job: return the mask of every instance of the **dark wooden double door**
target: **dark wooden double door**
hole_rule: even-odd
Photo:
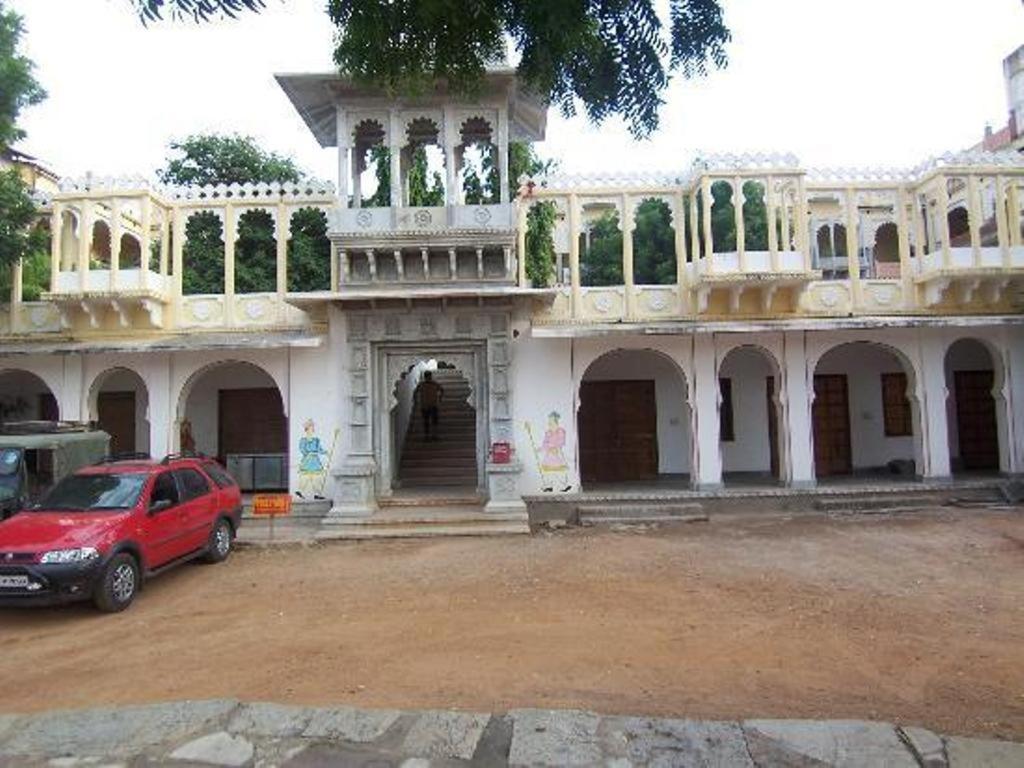
[[[109,434],[111,438],[109,451],[112,455],[136,452],[136,393],[132,391],[107,391],[98,393],[97,404],[98,427]]]
[[[815,471],[818,477],[852,473],[852,458],[847,377],[842,374],[814,375],[814,397],[812,413]]]
[[[954,371],[955,405],[960,459],[963,470],[999,470],[999,453],[995,404],[992,394],[994,375],[992,370]]]
[[[611,381],[584,381],[580,390],[579,430],[581,472],[583,483],[640,481],[655,478],[658,473],[657,407],[654,380],[615,380]]]

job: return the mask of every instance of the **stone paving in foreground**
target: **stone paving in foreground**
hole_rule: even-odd
[[[285,766],[292,768],[339,766],[422,768],[465,766],[715,766],[788,766],[794,768],[842,766],[1016,768],[1024,765],[1024,744],[939,735],[927,730],[876,722],[765,720],[719,722],[639,717],[604,716],[585,711],[519,710],[496,714],[453,711],[409,711],[342,708],[307,708],[230,700],[213,700],[47,713],[35,715],[0,715],[0,768],[15,766],[74,768],[89,766]]]

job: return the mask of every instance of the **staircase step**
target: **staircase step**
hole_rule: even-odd
[[[815,500],[813,505],[816,510],[825,512],[840,511],[860,511],[898,506],[904,507],[913,506],[937,506],[942,503],[933,495],[908,493],[880,493],[876,494],[854,495],[820,497]]]
[[[481,507],[485,500],[477,493],[450,493],[398,494],[378,499],[378,504],[381,508],[414,507],[430,509],[460,507]]]
[[[581,526],[638,524],[643,523],[666,524],[704,522],[709,522],[708,514],[678,515],[643,515],[613,516],[591,516],[581,513],[580,522]]]
[[[496,536],[529,535],[529,525],[525,522],[497,522],[493,523],[476,523],[472,525],[429,525],[407,526],[402,525],[366,527],[345,525],[325,527],[316,536],[317,540],[348,539],[419,538],[461,536]]]
[[[588,505],[579,507],[579,515],[581,522],[585,519],[596,521],[606,520],[611,521],[618,521],[631,519],[644,520],[702,519],[706,520],[707,516],[703,511],[703,505],[697,502],[675,503],[639,503],[624,502],[617,504]]]

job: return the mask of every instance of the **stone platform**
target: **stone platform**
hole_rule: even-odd
[[[800,721],[778,720],[715,721],[600,715],[592,712],[524,709],[503,713],[312,708],[230,700],[211,700],[23,715],[0,715],[0,766],[71,768],[90,766],[208,766],[314,768],[341,766],[420,768],[467,766],[738,766],[778,766],[926,768],[1012,768],[1024,765],[1024,744],[937,734],[923,728],[864,721]]]

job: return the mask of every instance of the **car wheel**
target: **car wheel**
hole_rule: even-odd
[[[229,522],[223,518],[218,520],[210,534],[205,561],[209,563],[219,563],[227,559],[231,552],[233,541],[233,529]]]
[[[125,610],[134,600],[139,588],[140,576],[138,564],[130,554],[121,553],[114,556],[107,565],[97,586],[94,601],[97,607],[104,612],[119,612]]]

